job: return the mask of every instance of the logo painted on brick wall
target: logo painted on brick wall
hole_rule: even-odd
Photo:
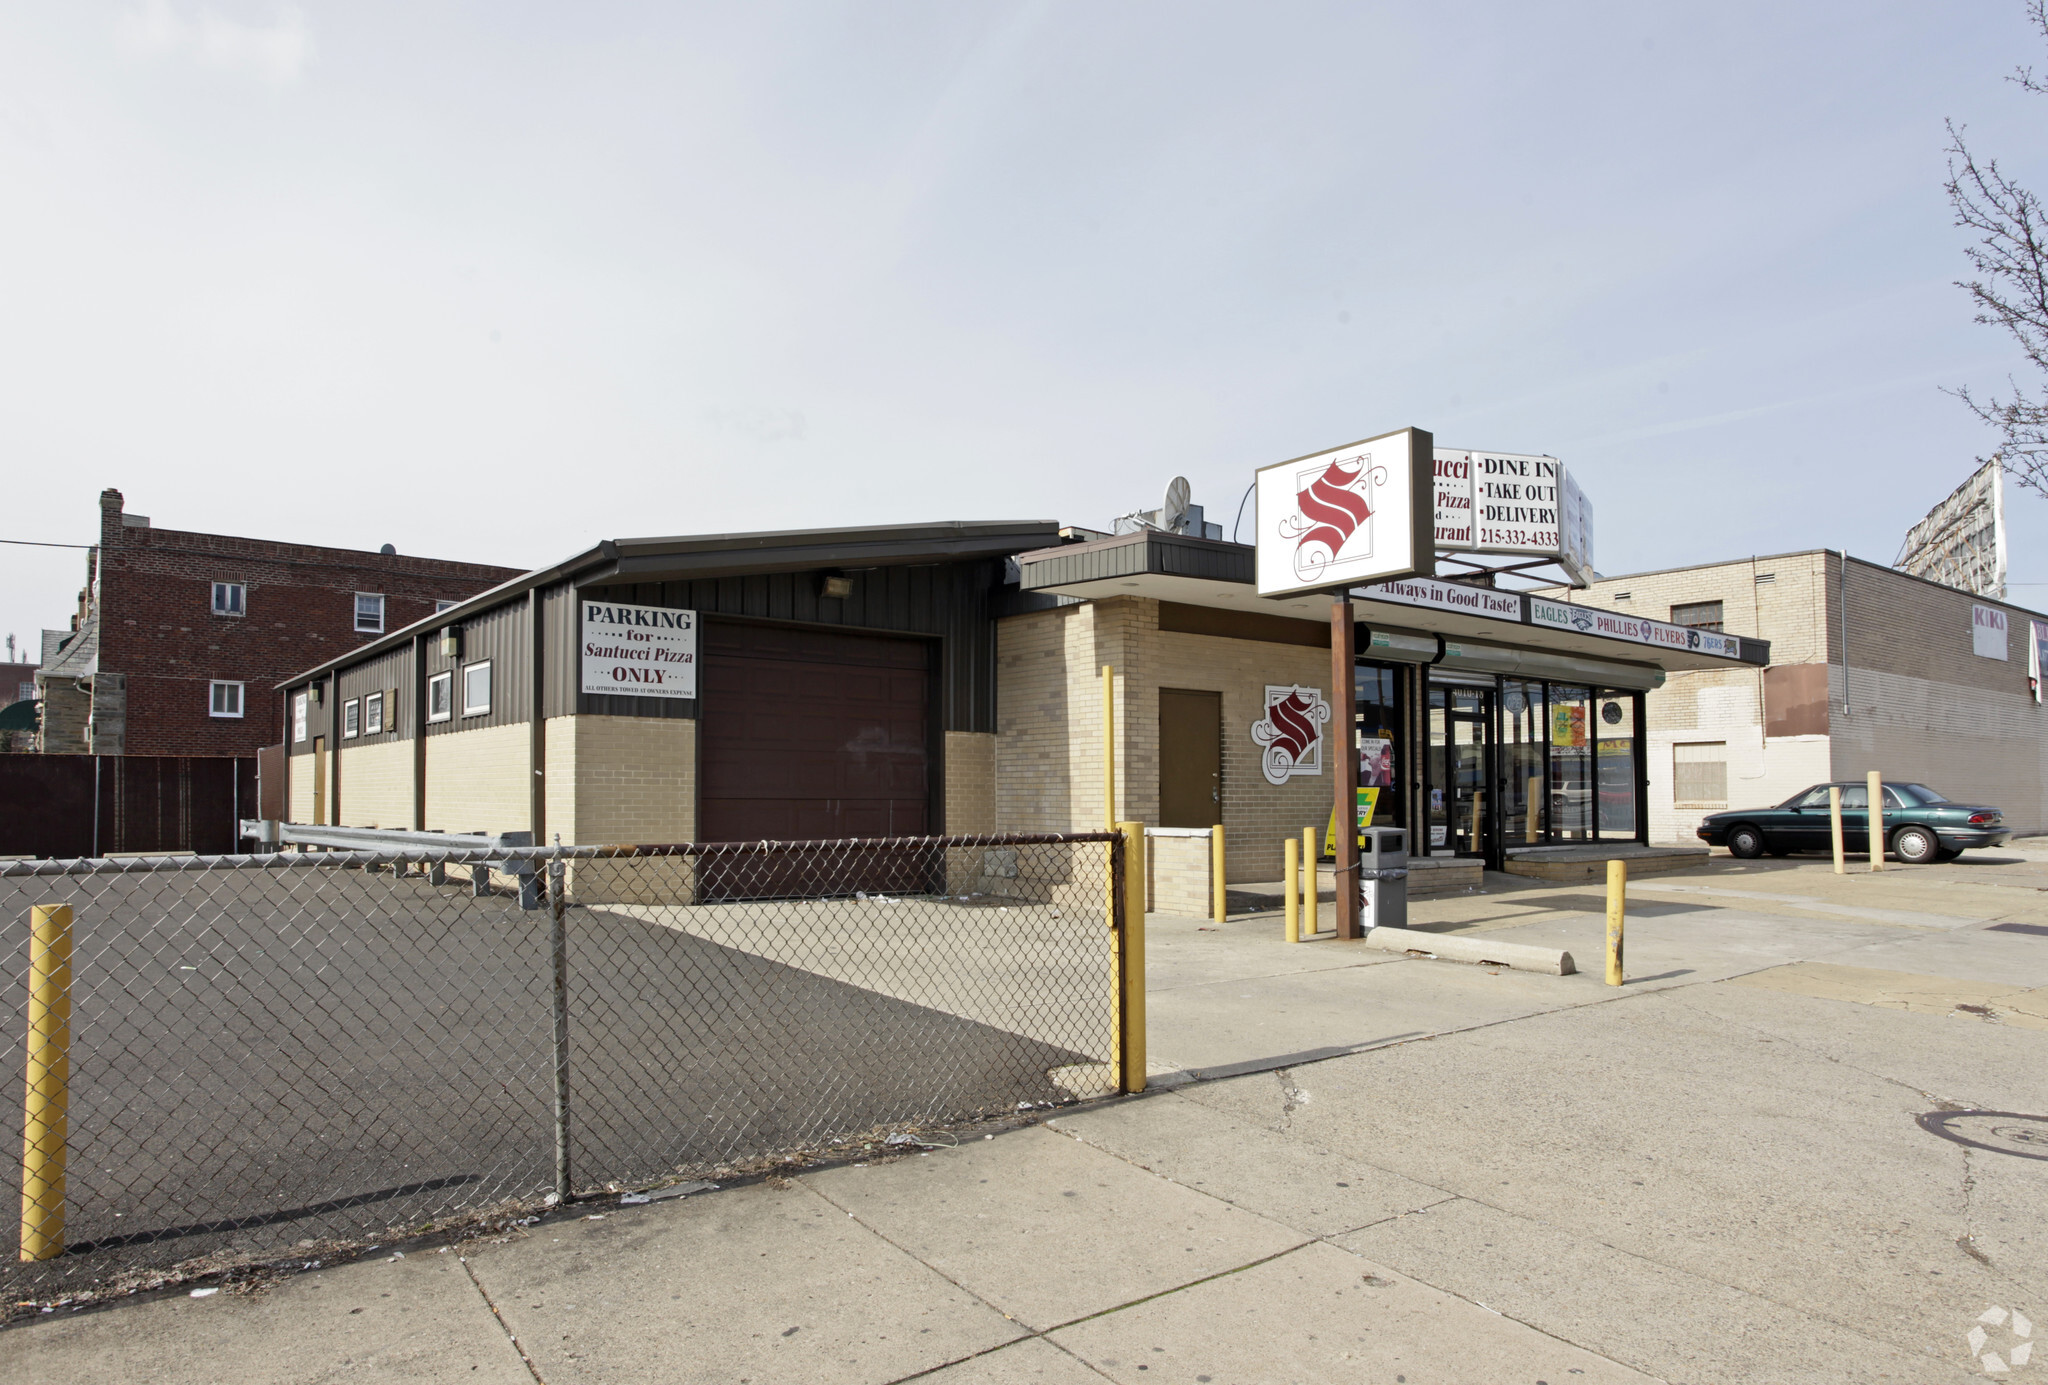
[[[1296,775],[1320,775],[1324,725],[1331,719],[1331,711],[1319,688],[1290,685],[1282,686],[1268,685],[1265,689],[1266,716],[1251,727],[1251,739],[1263,749],[1261,764],[1267,781],[1282,786]]]

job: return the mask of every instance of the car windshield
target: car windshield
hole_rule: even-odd
[[[1950,799],[1925,785],[1914,783],[1906,783],[1892,786],[1908,803],[1932,804],[1947,803]]]

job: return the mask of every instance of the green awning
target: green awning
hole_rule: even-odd
[[[39,724],[38,703],[34,700],[22,700],[0,709],[0,731],[36,731]]]

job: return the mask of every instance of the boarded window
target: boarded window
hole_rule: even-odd
[[[1673,624],[1717,632],[1723,631],[1723,601],[1716,600],[1671,606],[1670,619]]]
[[[1725,804],[1727,800],[1726,742],[1682,743],[1673,745],[1674,765],[1674,801],[1683,804]]]

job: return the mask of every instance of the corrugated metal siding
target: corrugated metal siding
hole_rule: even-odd
[[[429,678],[444,671],[454,671],[454,714],[451,720],[427,724],[428,735],[476,729],[526,721],[531,703],[532,671],[527,661],[530,617],[524,597],[464,620],[459,627],[461,654],[455,660],[442,655],[438,633],[429,640],[426,673]],[[465,717],[461,711],[463,668],[489,659],[492,664],[492,704],[489,714]]]
[[[542,590],[543,640],[545,644],[543,679],[543,717],[570,715],[577,710],[579,679],[577,593],[572,585],[564,583]]]
[[[892,567],[850,572],[854,591],[844,600],[819,596],[824,570],[677,582],[612,584],[585,588],[583,598],[696,611],[707,617],[725,616],[941,637],[941,714],[944,730],[994,732],[994,600],[1003,576],[1000,559],[967,563]],[[578,633],[573,614],[566,622],[548,624],[548,643],[563,656],[563,668],[549,673],[550,700],[575,696],[577,709],[584,714],[695,718],[695,701],[576,694]]]
[[[371,737],[373,741],[386,738],[394,734],[409,735],[412,722],[410,718],[413,698],[410,649],[398,649],[341,672],[339,697],[343,700],[365,698],[368,694],[381,691],[386,694],[385,731],[381,737]],[[395,691],[397,695],[395,703],[391,699]]]

